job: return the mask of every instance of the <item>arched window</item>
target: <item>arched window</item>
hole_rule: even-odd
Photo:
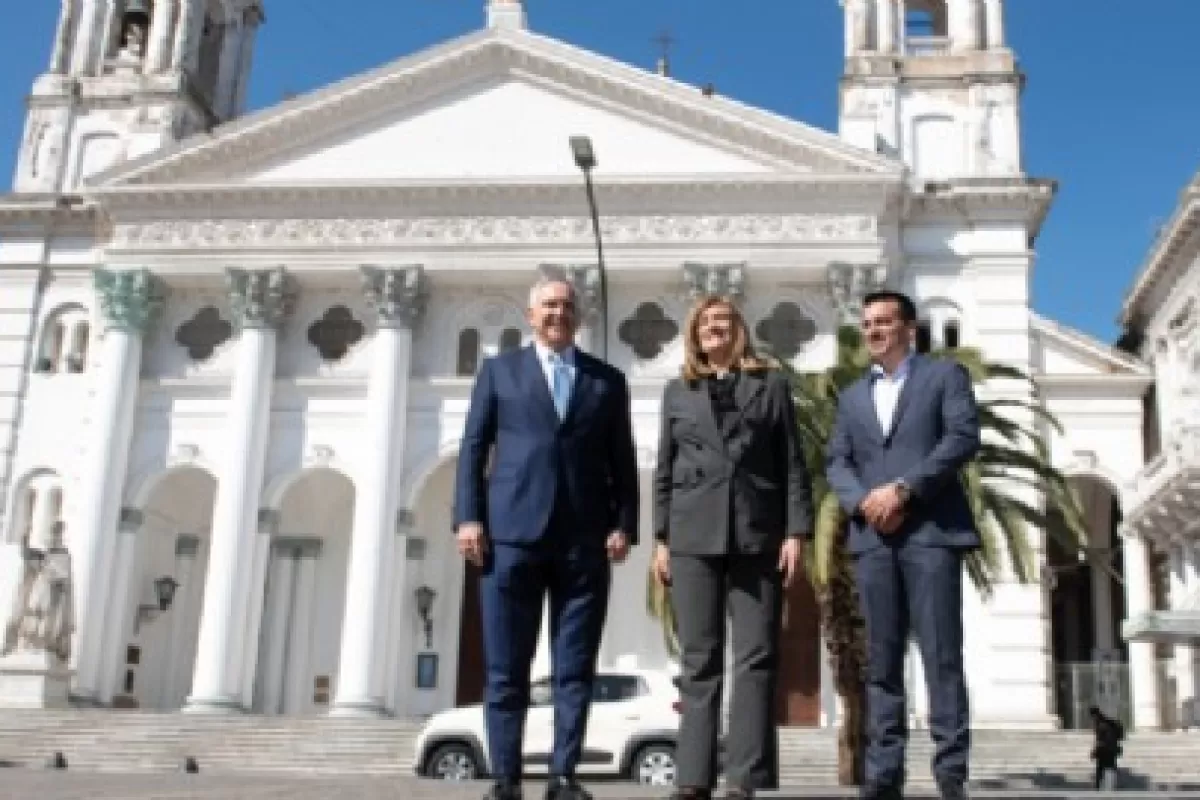
[[[522,343],[522,335],[520,330],[515,328],[506,328],[501,334],[499,342],[499,349],[501,353],[506,352],[520,348]]]
[[[905,6],[905,31],[906,37],[944,37],[948,35],[948,14],[945,0],[908,0]]]
[[[916,329],[915,348],[918,353],[929,353],[932,349],[932,341],[931,328],[928,321],[919,321]]]
[[[81,373],[86,370],[90,339],[90,325],[87,311],[81,307],[71,306],[56,310],[44,322],[33,370],[39,373]]]
[[[24,541],[38,549],[61,544],[63,501],[63,492],[59,476],[51,470],[39,470],[22,480],[14,493],[14,511],[10,528],[5,532],[13,543]]]
[[[942,329],[942,347],[950,349],[958,348],[960,345],[960,327],[958,321],[954,320],[943,322]]]
[[[475,374],[478,368],[480,359],[480,338],[479,331],[474,328],[467,328],[460,332],[458,339],[458,346],[456,366],[456,375],[461,376],[471,376]]]
[[[87,320],[78,320],[73,324],[70,342],[70,349],[67,358],[67,371],[74,373],[81,373],[85,371],[90,335],[90,326]]]

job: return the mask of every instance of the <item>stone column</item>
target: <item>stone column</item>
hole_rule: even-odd
[[[286,667],[286,683],[283,713],[302,713],[311,705],[314,688],[311,675],[310,658],[316,587],[316,571],[322,548],[321,540],[309,540],[298,550],[295,577],[293,611],[289,627]]]
[[[595,355],[602,348],[598,347],[608,332],[600,329],[602,322],[600,318],[600,277],[599,268],[595,266],[587,266],[552,264],[543,264],[538,269],[538,279],[564,281],[571,284],[575,290],[580,327],[577,336],[577,347]]]
[[[246,28],[244,17],[232,12],[225,21],[225,34],[221,47],[217,86],[215,92],[213,107],[218,116],[227,118],[233,116],[233,101],[237,91],[237,86],[240,76],[239,65]]]
[[[249,708],[253,705],[256,667],[258,663],[260,644],[260,635],[266,585],[266,573],[269,561],[271,544],[278,525],[279,515],[276,511],[261,509],[258,513],[258,526],[254,549],[254,560],[251,573],[251,591],[249,603],[249,623],[246,627],[243,648],[242,700],[244,707]]]
[[[172,46],[174,41],[180,0],[158,0],[155,6],[150,29],[147,55],[143,67],[145,74],[155,74],[164,71],[170,63]]]
[[[1000,49],[1005,47],[1004,15],[1003,6],[1003,0],[984,0],[984,5],[986,40],[985,44],[988,49]]]
[[[1181,723],[1190,721],[1191,711],[1195,703],[1196,674],[1193,661],[1193,647],[1177,643],[1174,647],[1173,657],[1177,690],[1176,697],[1175,711]],[[1169,608],[1173,611],[1183,611],[1188,597],[1191,571],[1189,545],[1181,540],[1173,543],[1170,554],[1170,580],[1169,584],[1170,598]]]
[[[194,69],[197,65],[196,37],[201,28],[205,11],[203,0],[181,0],[178,25],[176,27],[170,63],[171,70]]]
[[[227,270],[233,319],[240,331],[229,406],[228,425],[213,514],[211,544],[201,619],[196,669],[188,709],[199,711],[229,711],[242,709],[243,650],[249,614],[258,504],[261,491],[270,418],[270,399],[275,365],[277,329],[283,324],[294,302],[294,291],[284,269],[256,271]]]
[[[102,27],[104,7],[101,0],[82,0],[82,4],[78,24],[75,29],[73,40],[74,46],[71,56],[70,71],[72,75],[80,76],[92,74],[94,66],[93,60],[98,42],[98,34]]]
[[[170,703],[169,710],[174,710],[176,699],[186,695],[186,690],[180,690],[180,678],[190,670],[191,664],[182,663],[184,654],[190,650],[188,616],[192,606],[192,600],[199,596],[194,590],[193,580],[199,548],[199,538],[194,535],[181,535],[176,538],[174,577],[179,585],[171,614],[169,649],[165,659],[165,670],[160,697],[160,703]]]
[[[142,512],[132,508],[122,508],[115,550],[112,602],[105,624],[107,628],[104,638],[102,664],[98,700],[103,705],[110,705],[117,690],[122,669],[125,665],[125,656],[129,637],[135,624],[134,620],[142,596],[133,583],[137,572],[139,533],[143,520]]]
[[[259,684],[261,694],[260,711],[270,715],[282,713],[287,654],[286,650],[293,598],[296,561],[294,548],[275,546],[270,569],[270,589],[267,599],[269,606],[265,619],[268,626],[264,640],[264,651]]]
[[[394,578],[390,601],[391,621],[386,633],[387,639],[384,647],[388,665],[384,678],[386,708],[393,715],[400,715],[404,712],[399,706],[404,692],[411,685],[408,681],[400,682],[411,673],[411,636],[407,635],[408,627],[408,606],[407,601],[411,594],[408,588],[411,584],[411,572],[408,561],[408,550],[416,519],[409,509],[400,509],[397,513],[397,526],[393,572]]]
[[[889,54],[896,52],[898,43],[898,25],[899,15],[896,0],[876,0],[876,14],[877,48],[880,53]]]
[[[98,269],[95,273],[95,287],[99,297],[104,331],[96,361],[97,371],[89,412],[88,442],[83,457],[81,496],[71,542],[74,566],[77,637],[75,694],[86,702],[98,699],[105,625],[108,614],[109,582],[113,553],[113,541],[125,478],[139,381],[142,338],[162,307],[161,286],[147,270],[113,271]]]
[[[366,297],[377,313],[378,328],[372,346],[373,364],[367,396],[365,461],[362,466],[360,485],[356,493],[340,657],[337,695],[333,711],[336,715],[385,714],[386,692],[383,675],[387,661],[386,638],[380,634],[390,629],[389,604],[395,574],[398,496],[405,444],[408,386],[411,367],[413,329],[422,315],[428,297],[423,269],[417,266],[397,269],[362,268]]]
[[[952,52],[959,52],[978,51],[981,46],[981,22],[978,0],[948,0],[947,6],[948,18],[948,26]]]
[[[1154,645],[1148,642],[1130,642],[1128,646],[1133,727],[1142,730],[1154,730],[1159,728],[1161,723],[1158,680],[1155,661]],[[1122,531],[1127,614],[1128,620],[1154,610],[1147,544],[1141,537],[1131,530]]]
[[[78,0],[63,0],[62,7],[56,31],[49,67],[49,72],[53,74],[62,74],[67,71],[70,52],[71,36],[77,8]]]
[[[846,57],[860,54],[870,49],[870,21],[871,9],[867,0],[842,0],[845,8],[845,27]]]
[[[240,52],[238,58],[238,68],[231,98],[230,116],[238,116],[244,111],[246,104],[246,97],[258,30],[263,20],[261,12],[256,6],[245,10],[243,20],[243,30],[240,43]]]

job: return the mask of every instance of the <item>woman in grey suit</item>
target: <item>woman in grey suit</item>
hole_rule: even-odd
[[[733,679],[726,771],[729,797],[750,798],[756,790],[778,786],[775,701],[782,595],[801,567],[802,544],[813,529],[810,488],[795,423],[795,412],[789,380],[753,353],[748,327],[735,304],[727,298],[707,296],[694,304],[685,326],[685,362],[680,376],[664,388],[661,432],[654,486],[655,576],[671,588],[681,648],[681,718],[675,798],[707,800],[716,782],[727,612],[732,618]]]

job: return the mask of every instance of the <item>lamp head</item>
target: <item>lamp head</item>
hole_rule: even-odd
[[[597,161],[593,146],[590,137],[584,136],[572,136],[569,141],[576,165],[585,172],[590,170],[596,167]]]
[[[171,576],[163,576],[154,581],[154,588],[160,611],[166,612],[171,606],[175,592],[179,585]]]
[[[436,590],[426,585],[421,585],[415,590],[418,612],[423,617],[427,617],[431,610],[432,604],[436,596]]]

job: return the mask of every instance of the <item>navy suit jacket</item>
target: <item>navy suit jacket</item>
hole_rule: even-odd
[[[891,432],[885,435],[879,423],[869,374],[846,389],[840,396],[836,420],[827,451],[827,477],[842,506],[850,518],[848,548],[851,553],[861,553],[890,542],[970,549],[981,543],[968,501],[959,478],[959,469],[973,457],[980,447],[980,424],[970,376],[962,366],[952,361],[914,355],[895,410]],[[912,497],[902,527],[891,536],[881,535],[867,523],[857,508],[871,489],[903,478],[910,488]]]
[[[531,544],[546,532],[557,497],[567,500],[574,536],[602,544],[612,530],[620,530],[636,545],[638,537],[638,474],[630,418],[630,399],[627,381],[620,371],[576,348],[576,377],[565,419],[560,423],[536,350],[532,345],[485,360],[474,385],[457,467],[454,527],[467,522],[481,522],[492,541],[504,544]],[[489,454],[492,468],[485,475]]]

